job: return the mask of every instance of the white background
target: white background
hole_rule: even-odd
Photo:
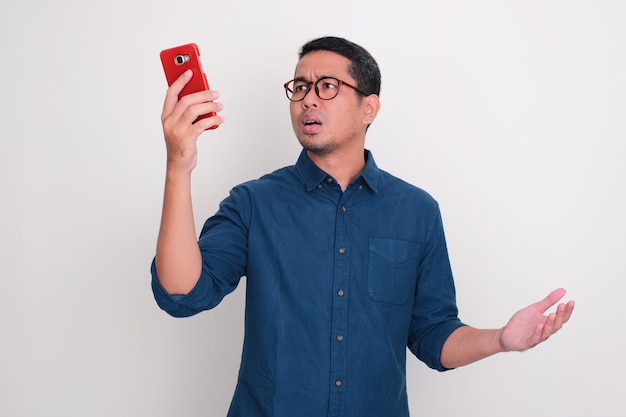
[[[429,191],[441,204],[456,281],[462,320],[480,327],[502,326],[514,311],[563,286],[577,303],[575,314],[564,330],[542,346],[528,352],[503,354],[442,375],[409,358],[408,385],[412,413],[417,416],[626,416],[623,379],[626,369],[623,295],[626,239],[625,165],[626,65],[626,3],[620,0],[442,1],[367,0],[300,2],[282,1],[54,1],[4,2],[0,14],[0,331],[0,416],[151,416],[225,416],[235,384],[242,339],[243,285],[216,309],[188,319],[172,319],[156,307],[150,289],[149,265],[153,256],[160,215],[165,155],[159,118],[166,84],[158,56],[161,49],[192,41],[198,43],[210,85],[221,92],[226,122],[219,130],[201,135],[199,165],[194,175],[195,212],[198,229],[233,185],[295,161],[300,150],[292,131],[282,85],[293,73],[299,46],[312,38],[328,34],[344,36],[366,47],[378,60],[383,74],[382,109],[366,140],[379,166]]]

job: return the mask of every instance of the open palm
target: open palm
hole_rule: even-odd
[[[565,289],[557,289],[550,293],[547,297],[540,301],[530,305],[514,314],[506,325],[502,330],[500,337],[500,342],[505,351],[522,351],[533,347],[547,339],[561,328],[564,323],[568,321],[572,313],[574,306],[574,302],[562,303],[557,306],[556,311],[547,315],[545,313],[548,309],[555,305],[565,294]]]

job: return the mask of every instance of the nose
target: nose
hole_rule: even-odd
[[[317,107],[320,99],[319,98],[314,88],[314,86],[311,86],[311,88],[301,102],[303,108]]]

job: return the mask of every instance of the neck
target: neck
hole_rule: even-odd
[[[344,191],[350,183],[359,175],[365,166],[364,150],[360,149],[358,152],[354,152],[323,154],[317,154],[307,150],[308,155],[315,164],[321,169],[333,177]]]

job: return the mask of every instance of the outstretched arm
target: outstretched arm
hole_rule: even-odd
[[[161,222],[157,243],[155,262],[159,282],[169,294],[187,294],[196,284],[201,274],[201,258],[195,228],[191,195],[191,174],[197,163],[197,150],[196,143],[198,136],[208,128],[223,123],[223,118],[219,116],[202,119],[195,122],[199,115],[222,111],[222,105],[214,101],[218,96],[217,92],[205,91],[188,95],[178,101],[178,95],[191,78],[192,74],[190,69],[171,85],[167,92],[162,114],[162,121],[167,153],[167,163],[163,206]]]
[[[563,289],[557,289],[550,293],[547,297],[540,301],[530,305],[514,314],[505,326],[499,329],[478,329],[467,326],[459,328],[450,335],[444,344],[441,356],[441,363],[447,368],[454,368],[466,365],[500,352],[527,350],[546,340],[560,329],[570,319],[574,306],[574,301],[559,304],[555,312],[545,315],[546,311],[556,304],[567,292]]]

